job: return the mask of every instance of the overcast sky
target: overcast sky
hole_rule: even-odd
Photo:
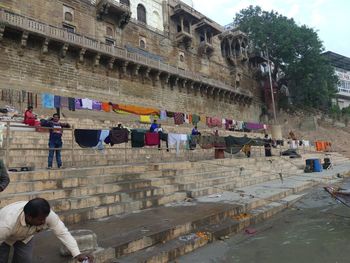
[[[285,16],[293,18],[300,25],[305,24],[317,30],[320,38],[323,42],[326,50],[332,51],[341,54],[350,58],[350,0],[211,0],[183,0],[187,3],[193,3],[193,7],[205,15],[222,25],[230,24],[236,12],[251,5],[259,5],[262,9],[267,11],[274,10]]]

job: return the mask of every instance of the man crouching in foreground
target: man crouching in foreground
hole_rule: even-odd
[[[93,257],[88,255],[81,254],[76,241],[65,226],[56,213],[51,210],[49,203],[45,199],[39,198],[35,198],[28,202],[26,201],[17,202],[4,207],[0,211],[0,263],[7,263],[9,257],[10,247],[14,246],[14,253],[12,263],[32,263],[33,242],[32,239],[34,234],[47,229],[51,229],[57,237],[67,248],[71,252],[72,256],[80,262],[87,260],[93,263]]]

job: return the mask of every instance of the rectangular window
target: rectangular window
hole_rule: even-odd
[[[75,27],[67,24],[63,24],[63,28],[69,32],[71,33],[75,33]]]
[[[107,38],[106,37],[105,42],[108,46],[109,45],[114,46],[115,45],[115,41],[111,39]]]

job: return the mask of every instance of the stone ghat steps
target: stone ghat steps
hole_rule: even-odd
[[[210,160],[206,162],[197,161],[199,162],[182,161],[176,162],[162,162],[146,164],[130,164],[107,166],[100,166],[80,168],[74,168],[54,170],[41,170],[25,172],[10,172],[11,181],[31,181],[53,179],[61,179],[78,177],[95,176],[102,175],[129,176],[129,174],[142,174],[149,178],[149,173],[156,176],[174,174],[175,172],[179,173],[184,171],[188,172],[188,169],[209,169],[207,163],[218,163],[223,162],[220,160]],[[233,164],[239,160],[232,159]]]
[[[242,171],[238,170],[232,171],[225,171],[224,173],[206,174],[200,178],[190,178],[190,180],[186,180],[185,178],[178,178],[179,188],[182,190],[186,191],[189,197],[196,198],[200,196],[215,194],[228,190],[232,190],[236,188],[264,182],[280,178],[279,172],[284,171],[286,172],[282,173],[282,177],[288,177],[288,176],[300,174],[303,170],[298,170],[297,167],[292,164],[288,163],[279,162],[272,166],[270,162],[266,162],[262,167],[254,166],[252,168],[246,167],[246,169]]]
[[[244,164],[241,166],[231,166],[233,167],[226,166],[222,167],[218,167],[212,171],[205,171],[198,176],[194,176],[188,177],[187,174],[181,176],[181,175],[176,176],[176,182],[181,183],[195,183],[201,181],[199,180],[204,180],[217,177],[229,177],[231,176],[243,178],[246,176],[251,176],[255,174],[260,174],[262,173],[269,174],[281,172],[294,174],[294,173],[298,168],[293,164],[287,162],[283,162],[283,160],[271,163],[267,160],[262,160],[261,162],[254,164]]]
[[[104,263],[135,263],[148,262],[146,263],[170,262],[177,258],[226,235],[237,233],[250,225],[255,224],[272,216],[289,206],[301,198],[301,195],[293,195],[289,192],[281,192],[270,196],[269,200],[261,201],[251,201],[249,205],[232,207],[232,210],[224,211],[216,216],[212,215],[208,218],[204,218],[201,220],[189,222],[186,224],[176,226],[176,231],[169,226],[168,230],[163,230],[159,233],[144,234],[143,239],[135,240],[131,242],[126,242],[123,244],[116,244],[113,246],[116,251],[116,258]],[[250,207],[250,216],[242,219],[236,219],[237,216],[247,212],[246,207]],[[195,237],[188,240],[179,238],[191,235]],[[158,240],[160,235],[164,239]],[[202,232],[202,236],[198,234]]]
[[[176,155],[176,151],[172,149],[168,152],[164,148],[161,152],[157,149],[146,150],[144,149],[128,149],[126,153],[124,149],[115,149],[108,151],[109,153],[105,152],[105,154],[90,150],[74,151],[74,161],[72,161],[72,152],[68,151],[62,151],[62,159],[64,167],[85,167],[120,164],[133,163],[145,163],[163,161],[181,161],[190,160],[194,161],[198,160],[213,159],[214,155],[213,150],[198,150],[191,152],[184,150],[180,151],[179,155]],[[11,154],[9,158],[9,168],[14,167],[33,166],[38,169],[47,167],[48,151],[42,151],[42,155],[32,154],[34,155],[28,154],[26,150],[26,155],[19,155],[19,152]]]
[[[141,251],[156,244],[165,242],[199,229],[203,226],[209,224],[218,224],[222,219],[234,216],[242,212],[242,207],[236,205],[224,206],[221,204],[216,204],[215,206],[209,205],[205,211],[197,209],[204,205],[198,203],[198,206],[188,207],[178,207],[170,208],[167,222],[158,217],[157,210],[147,211],[149,213],[144,215],[146,219],[152,216],[157,220],[150,226],[147,224],[140,224],[140,220],[132,216],[128,216],[129,222],[135,226],[131,229],[127,229],[127,231],[123,231],[118,235],[110,235],[102,241],[102,243],[114,248],[117,257],[130,254],[134,252]]]
[[[216,240],[219,240],[226,236],[238,233],[251,225],[253,225],[263,221],[284,210],[284,209],[300,199],[301,195],[295,195],[291,197],[282,199],[280,202],[273,203],[274,207],[272,210],[270,205],[263,206],[251,211],[254,215],[248,219],[242,220],[236,220],[232,218],[227,218],[216,224],[208,225],[199,229],[196,233],[187,233],[190,234],[196,234],[195,238],[185,241],[180,240],[179,237],[171,240],[165,243],[156,244],[152,249],[144,249],[130,255],[107,261],[109,263],[164,263],[171,262],[183,255],[187,254]],[[204,236],[197,235],[202,232]],[[283,202],[288,202],[288,204],[283,204]]]
[[[25,177],[26,174],[20,173],[10,173],[11,183],[6,190],[6,194],[17,194],[22,192],[41,191],[84,187],[100,185],[104,185],[110,188],[113,184],[117,184],[120,189],[130,189],[130,183],[146,184],[156,186],[175,183],[176,176],[186,175],[192,177],[200,177],[204,172],[213,174],[226,169],[224,168],[213,168],[195,167],[187,170],[183,169],[176,170],[150,171],[139,173],[129,173],[122,174],[118,173],[95,175],[89,175],[79,174],[75,176],[70,175],[66,176],[62,173],[62,177],[54,177],[49,179],[45,176],[40,176],[44,173],[39,173],[39,177],[34,177],[35,173],[31,173],[32,176],[28,178]],[[108,191],[105,189],[98,189],[101,191]],[[118,191],[118,189],[114,189],[111,191]]]
[[[93,195],[70,196],[70,191],[74,191],[74,189],[69,189],[57,191],[43,191],[18,194],[9,198],[5,196],[1,201],[1,205],[17,201],[26,200],[37,197],[41,197],[49,200],[53,208],[59,215],[62,220],[67,224],[73,224],[93,219],[97,219],[115,215],[123,214],[152,207],[160,206],[168,203],[181,201],[186,197],[186,193],[176,192],[175,193],[176,187],[169,185],[165,185],[163,188],[147,187],[124,191],[120,192],[104,193],[99,192]]]
[[[64,211],[58,213],[61,219],[67,224],[74,224],[84,222],[89,220],[98,219],[109,217],[117,215],[121,215],[131,213],[137,211],[154,207],[162,206],[169,203],[175,202],[179,202],[185,199],[187,195],[184,193],[177,192],[169,194],[159,195],[152,196],[125,202],[118,202],[109,204],[105,204],[98,206],[92,206],[87,208],[83,208]]]
[[[254,176],[244,177],[245,178],[235,177],[228,178],[223,182],[218,183],[220,184],[210,185],[205,185],[203,188],[203,184],[197,185],[198,187],[189,188],[187,191],[187,195],[192,198],[197,198],[203,196],[219,194],[225,191],[235,191],[236,188],[250,186],[255,184],[267,182],[273,180],[280,179],[280,176],[277,174],[273,174],[269,175],[263,172],[261,173],[255,173]],[[295,175],[303,173],[300,169],[299,171],[295,171]],[[180,188],[181,190],[181,185]]]
[[[210,242],[220,239],[224,236],[239,232],[251,225],[263,221],[290,206],[303,196],[299,193],[320,183],[334,183],[340,180],[335,179],[334,174],[325,175],[313,180],[313,174],[304,174],[302,177],[296,176],[294,178],[299,180],[293,183],[293,177],[288,178],[283,186],[279,180],[270,181],[268,183],[256,184],[250,187],[236,187],[237,192],[232,195],[226,193],[225,197],[220,201],[211,201],[210,204],[217,206],[225,204],[230,205],[236,205],[236,210],[231,215],[230,213],[222,214],[212,221],[205,224],[197,224],[190,222],[183,226],[176,226],[183,231],[176,231],[171,228],[171,224],[168,228],[168,232],[160,234],[151,233],[149,234],[143,232],[143,237],[136,238],[131,242],[127,241],[122,245],[118,243],[111,246],[116,248],[116,259],[104,261],[107,263],[132,263],[145,262],[149,263],[162,262],[172,262],[180,256],[190,252]],[[193,211],[198,204],[208,205],[208,196],[194,206]],[[158,236],[163,236],[162,240],[157,239]],[[148,225],[145,229],[152,229]],[[185,237],[190,237],[188,241]],[[186,207],[180,207],[185,210]]]
[[[8,193],[4,194],[1,198],[1,206],[23,199],[22,200],[30,199],[34,196],[36,197],[40,195],[49,200],[53,200],[67,198],[73,198],[91,195],[97,195],[101,193],[105,194],[112,193],[118,193],[141,189],[142,190],[146,187],[151,187],[151,180],[146,180],[134,179],[136,180],[124,181],[120,181],[115,183],[99,184],[85,184],[80,186],[74,187],[59,187],[55,189],[56,182],[42,183],[40,188],[45,188],[42,186],[46,186],[46,188],[52,188],[47,190],[45,189],[39,190],[18,192],[14,191],[15,187],[10,188],[9,191],[14,193]]]
[[[79,222],[76,220],[95,219],[104,216],[114,215],[116,213],[122,213],[131,212],[131,208],[136,207],[139,209],[147,208],[155,205],[181,200],[185,198],[185,193],[176,193],[179,188],[175,185],[171,185],[167,178],[157,180],[160,187],[152,186],[152,181],[148,179],[141,179],[142,176],[150,178],[159,176],[163,171],[154,171],[160,166],[165,168],[174,167],[174,164],[168,164],[164,163],[159,165],[140,165],[130,166],[100,167],[78,170],[78,169],[50,171],[46,171],[15,173],[10,173],[10,177],[13,180],[5,194],[1,196],[1,206],[20,200],[27,200],[38,196],[49,199],[56,211],[64,214],[67,223],[74,223]],[[184,162],[183,167],[189,166],[190,162]],[[104,213],[96,212],[101,210],[105,206]],[[84,215],[79,215],[82,211]]]
[[[232,178],[236,179],[243,178],[247,178],[245,177],[251,178],[260,177],[266,175],[277,175],[279,176],[276,172],[272,166],[271,169],[262,169],[258,167],[253,170],[242,173],[238,170],[227,170],[210,172],[206,172],[201,174],[197,176],[180,176],[175,178],[175,182],[176,182],[180,185],[180,189],[183,190],[188,191],[192,189],[200,188],[208,186],[216,185],[220,185],[229,182]],[[292,168],[289,164],[285,168],[289,167],[291,172],[294,174],[297,173],[297,169]]]
[[[186,192],[179,192],[178,185],[173,183],[173,178],[168,176],[171,175],[191,173],[197,175],[206,170],[214,172],[220,170],[216,167],[207,167],[206,163],[196,163],[185,162],[178,164],[169,164],[165,163],[153,166],[124,166],[120,167],[119,174],[110,174],[96,175],[96,172],[115,172],[119,167],[106,168],[86,169],[78,172],[79,177],[74,175],[75,169],[64,171],[65,170],[15,173],[11,173],[10,177],[14,179],[6,191],[6,194],[1,196],[1,201],[0,205],[3,206],[17,201],[26,200],[36,197],[42,197],[48,199],[56,211],[64,216],[64,220],[68,223],[76,223],[80,220],[94,219],[132,211],[127,209],[135,207],[139,209],[147,208],[153,205],[160,205],[170,202],[183,200],[186,196]],[[126,171],[136,171],[140,173],[121,174]],[[154,171],[151,169],[159,169]]]

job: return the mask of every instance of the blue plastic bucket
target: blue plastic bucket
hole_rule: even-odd
[[[314,158],[312,159],[306,159],[306,165],[307,165],[311,167],[313,172],[322,172],[323,170],[323,169],[320,159]]]

